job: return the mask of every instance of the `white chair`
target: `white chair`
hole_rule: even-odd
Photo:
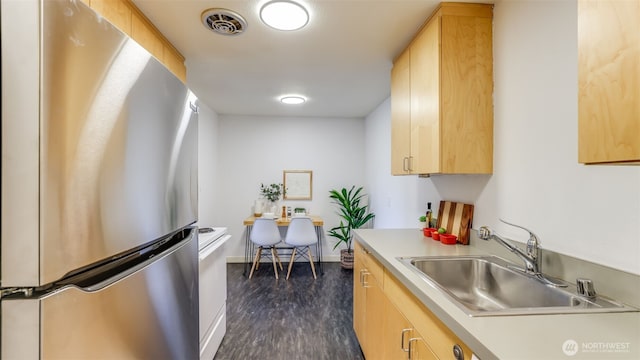
[[[281,236],[277,225],[274,219],[260,218],[256,218],[252,227],[250,235],[250,239],[254,244],[258,246],[250,273],[249,278],[250,280],[254,271],[258,268],[263,250],[270,250],[274,271],[276,279],[279,279],[276,261],[276,259],[281,270],[283,270],[275,245],[281,242]]]
[[[316,279],[316,273],[310,246],[317,243],[318,239],[313,222],[309,217],[293,217],[289,225],[285,239],[285,244],[293,247],[292,253],[289,265],[286,279],[289,279],[293,264],[295,260],[298,248],[301,250],[299,257],[303,257],[309,260],[314,279]],[[305,249],[307,250],[308,255],[303,253]]]

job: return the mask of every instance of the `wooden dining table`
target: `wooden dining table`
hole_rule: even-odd
[[[244,270],[243,275],[247,276],[253,258],[253,254],[255,250],[255,247],[253,243],[250,239],[251,230],[256,218],[255,216],[249,216],[244,220],[243,225],[246,227],[244,236],[245,240],[245,253]],[[322,257],[322,247],[323,229],[324,221],[320,216],[312,215],[307,215],[312,221],[315,228],[318,239],[316,243],[316,263],[321,275],[323,274]],[[291,221],[292,217],[280,218],[274,219],[279,227],[288,227]],[[293,247],[287,246],[276,246],[277,251],[292,251]]]

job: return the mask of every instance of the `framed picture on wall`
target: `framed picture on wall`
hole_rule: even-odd
[[[285,191],[284,196],[285,200],[312,200],[312,170],[283,170],[283,183]]]

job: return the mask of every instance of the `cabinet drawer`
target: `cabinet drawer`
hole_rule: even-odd
[[[470,349],[445,325],[404,286],[392,275],[388,271],[384,271],[384,293],[390,300],[414,326],[415,329],[439,359],[448,359],[452,358],[453,346],[457,344],[464,350],[464,359],[470,359],[472,353]]]

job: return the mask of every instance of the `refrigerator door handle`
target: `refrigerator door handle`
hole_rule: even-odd
[[[86,292],[95,292],[107,287],[137,272],[155,262],[169,256],[183,247],[189,244],[196,234],[194,226],[180,231],[175,235],[140,250],[122,258],[86,272],[75,275],[55,283],[55,288],[57,289],[69,286],[75,287]]]
[[[20,293],[25,297],[30,297],[33,293],[33,288],[6,288],[0,290],[0,299],[4,298],[11,295],[20,294]]]

